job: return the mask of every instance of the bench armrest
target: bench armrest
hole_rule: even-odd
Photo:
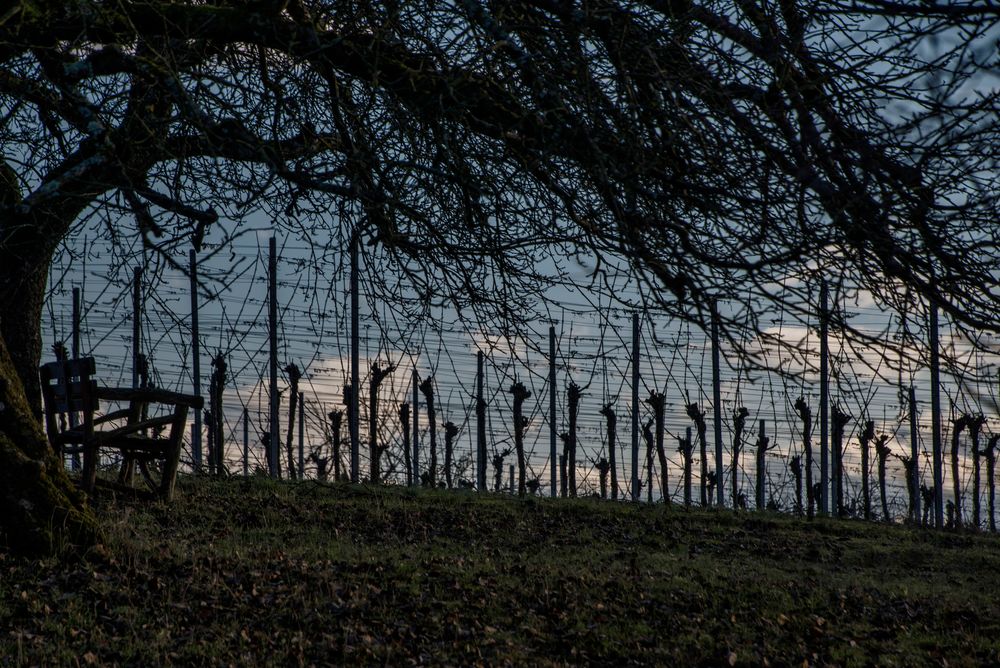
[[[203,408],[204,402],[203,397],[183,394],[156,388],[143,389],[127,388],[116,388],[98,387],[96,392],[98,399],[113,401],[137,401],[145,403],[157,403],[182,405],[198,409]]]

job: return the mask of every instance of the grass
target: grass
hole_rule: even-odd
[[[980,665],[1000,663],[1000,540],[995,536],[923,531],[849,521],[806,521],[777,516],[578,500],[518,499],[470,493],[307,483],[182,478],[172,506],[103,496],[94,505],[106,529],[106,543],[87,552],[27,563],[0,551],[0,665],[155,665],[468,664],[859,665]]]

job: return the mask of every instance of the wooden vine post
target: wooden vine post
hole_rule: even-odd
[[[812,475],[813,465],[812,438],[812,417],[811,410],[804,397],[799,397],[795,402],[794,406],[802,422],[802,438],[804,457],[806,497],[806,514],[809,519],[813,519],[815,511],[815,502]]]
[[[933,472],[933,490],[934,516],[935,526],[940,529],[944,526],[943,450],[942,441],[940,387],[940,359],[937,305],[932,302],[929,306],[928,341],[930,361],[931,410]]]
[[[248,409],[244,406],[242,419],[243,431],[243,441],[242,466],[243,476],[247,477],[249,473],[249,426],[250,422]]]
[[[883,521],[890,522],[891,518],[888,507],[887,488],[887,460],[891,453],[888,443],[890,436],[883,434],[876,440],[875,445],[877,458],[880,498]]]
[[[875,432],[874,421],[868,420],[863,431],[859,436],[861,451],[862,483],[862,496],[863,516],[865,520],[872,520],[872,514],[870,492],[870,445],[875,437]]]
[[[557,374],[556,353],[556,337],[554,324],[549,326],[549,376],[548,380],[549,392],[549,418],[550,474],[550,495],[553,499],[557,496],[558,484],[557,461],[559,457],[557,450],[557,411],[556,400],[557,396],[556,383]]]
[[[839,405],[834,404],[831,413],[831,438],[832,454],[833,492],[832,511],[839,517],[846,515],[846,505],[844,501],[844,482],[843,467],[844,445],[844,430],[853,417],[844,412]]]
[[[197,290],[198,281],[196,249],[192,248],[189,252],[189,268],[191,312],[192,394],[196,396],[201,396],[201,387],[199,313]],[[192,440],[191,440],[194,470],[200,473],[203,458],[202,445],[202,410],[195,407],[193,417]],[[79,293],[78,288],[73,288],[74,343],[77,339],[77,333],[79,306]],[[74,358],[78,357],[78,351],[74,351]]]
[[[921,496],[919,492],[920,483],[918,429],[917,422],[917,404],[914,386],[910,385],[908,394],[909,408],[910,442],[911,449],[909,459],[911,463],[910,467],[906,469],[908,477],[908,487],[911,491],[910,516],[914,525],[919,525],[921,518]]]
[[[301,377],[301,373],[295,363],[289,363],[283,370],[288,374],[289,386],[289,415],[287,436],[286,443],[286,452],[288,463],[288,477],[291,481],[296,479],[296,470],[294,454],[294,445],[295,421],[297,413],[298,391],[298,384]]]
[[[485,366],[484,355],[482,351],[477,351],[476,403],[476,439],[477,489],[485,491],[487,484],[487,425],[486,421],[487,407],[484,392],[484,382]]]
[[[715,454],[715,479],[717,486],[717,503],[719,507],[724,507],[724,473],[723,452],[721,387],[719,315],[716,301],[712,299],[711,306],[712,371],[713,385],[713,419]]]
[[[379,388],[386,378],[395,370],[395,366],[391,364],[383,368],[376,362],[371,365],[370,387],[369,432],[370,460],[371,464],[370,479],[373,484],[381,484],[381,457],[386,447],[380,443],[378,436]]]
[[[611,495],[612,500],[617,500],[619,494],[617,469],[616,462],[616,425],[617,419],[611,403],[604,405],[600,412],[606,419],[607,444]]]
[[[632,354],[631,363],[632,381],[631,394],[632,398],[631,405],[631,479],[632,483],[631,498],[633,502],[638,502],[640,498],[639,453],[639,363],[640,359],[639,348],[640,333],[638,313],[633,313],[632,320]]]
[[[829,495],[829,471],[830,467],[829,446],[829,323],[830,319],[828,287],[825,281],[821,284],[820,297],[820,429],[820,491],[818,501],[820,513],[825,515],[830,512]]]
[[[686,406],[686,411],[688,416],[695,424],[697,432],[699,444],[700,464],[700,495],[701,505],[704,507],[711,505],[711,500],[708,490],[708,458],[706,434],[707,428],[704,411],[701,410],[697,403],[691,403]]]
[[[215,357],[211,363],[213,371],[210,381],[210,401],[211,411],[214,417],[214,421],[211,427],[214,446],[212,453],[212,467],[216,475],[225,475],[224,458],[224,425],[223,398],[227,372],[227,365],[224,357],[220,351]]]
[[[304,459],[305,457],[304,453],[305,445],[304,441],[305,429],[304,421],[305,417],[304,406],[304,393],[300,391],[298,395],[298,474],[300,479],[304,479],[305,465]]]
[[[559,475],[561,488],[560,493],[562,498],[568,498],[568,474],[567,470],[568,454],[568,442],[570,437],[568,432],[559,433],[559,437],[563,444],[563,451],[559,456]]]
[[[215,426],[215,418],[214,413],[211,407],[211,392],[209,398],[209,405],[205,407],[204,414],[204,425],[207,429],[206,440],[206,447],[208,458],[208,473],[211,477],[216,475],[214,468],[214,453],[215,447],[214,438],[216,433]],[[134,471],[129,466],[125,471],[126,482],[131,484],[131,475]]]
[[[419,376],[415,365],[412,370],[411,378],[412,382],[412,421],[413,425],[412,438],[412,461],[413,471],[412,475],[414,484],[421,484],[420,467],[420,450],[419,446],[420,442],[419,425]]]
[[[351,436],[355,431],[352,423],[354,419],[355,414],[352,409],[354,397],[353,385],[347,384],[343,389],[342,403],[346,406],[348,442],[350,448]],[[345,478],[349,479],[351,482],[355,482],[353,459],[353,451],[348,453],[348,466],[345,472]]]
[[[568,437],[566,441],[567,471],[569,477],[568,486],[568,492],[571,497],[577,497],[576,465],[577,459],[578,425],[579,406],[582,395],[582,389],[574,382],[570,382],[567,392],[569,419]]]
[[[272,235],[269,239],[268,288],[269,369],[269,431],[267,441],[267,455],[269,474],[274,478],[280,478],[281,467],[280,462],[279,409],[280,396],[278,390],[277,333],[278,326],[277,319],[277,263],[276,240]]]
[[[132,358],[132,388],[139,388],[139,381],[140,357],[142,353],[142,315],[143,311],[142,288],[142,269],[136,266],[133,270],[133,294],[132,307],[133,311]]]
[[[401,426],[403,442],[403,451],[405,474],[406,486],[413,486],[413,472],[411,451],[410,428],[410,404],[406,402],[402,402],[399,407],[398,414]]]
[[[515,448],[517,460],[518,478],[517,492],[519,496],[524,496],[526,491],[526,461],[524,447],[524,432],[529,420],[523,414],[523,402],[530,397],[531,393],[522,382],[515,382],[509,390],[513,397],[514,430]],[[572,461],[568,466],[573,467]],[[575,386],[571,384],[571,390]]]
[[[350,397],[351,401],[348,407],[349,414],[350,442],[350,458],[351,482],[356,484],[360,482],[360,396],[361,392],[360,377],[360,343],[359,324],[360,320],[359,293],[359,255],[360,235],[356,228],[351,234],[350,255],[351,347],[351,362],[350,367],[352,392]]]
[[[732,501],[734,509],[746,504],[741,504],[742,497],[739,486],[740,458],[743,447],[743,438],[746,421],[749,415],[749,410],[745,407],[741,406],[735,411],[733,420],[734,426],[734,434],[733,438],[731,471],[732,479]]]

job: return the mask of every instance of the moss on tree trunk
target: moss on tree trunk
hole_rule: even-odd
[[[0,459],[0,544],[19,554],[27,556],[40,556],[54,553],[68,546],[84,546],[95,542],[99,534],[95,518],[86,505],[85,499],[65,474],[62,464],[51,450],[26,398],[22,382],[18,377],[5,344],[0,340]]]

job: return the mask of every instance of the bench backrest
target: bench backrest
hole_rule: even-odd
[[[99,407],[96,381],[93,377],[96,367],[94,357],[62,360],[45,364],[40,367],[40,376],[44,405],[46,425],[50,440],[56,435],[66,431],[68,418],[70,428],[82,423],[87,432],[91,431],[94,413]]]

